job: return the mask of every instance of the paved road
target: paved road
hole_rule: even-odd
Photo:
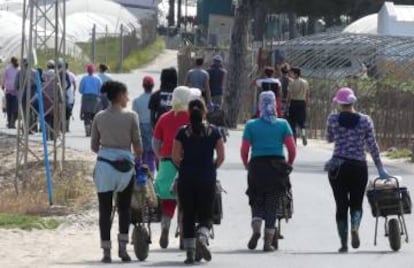
[[[211,244],[213,259],[209,266],[214,267],[285,267],[351,268],[414,267],[414,243],[403,244],[399,253],[391,253],[387,240],[383,235],[383,229],[380,227],[379,243],[377,247],[373,247],[374,229],[374,220],[370,213],[367,201],[364,202],[365,212],[361,228],[361,246],[359,250],[352,250],[347,254],[336,254],[339,244],[336,232],[334,203],[326,174],[322,171],[323,164],[330,156],[329,146],[317,141],[311,141],[308,147],[299,146],[297,159],[292,177],[295,211],[294,218],[282,227],[286,239],[280,242],[280,251],[264,254],[261,250],[249,251],[246,246],[250,233],[250,219],[247,198],[244,194],[246,187],[246,172],[241,164],[239,150],[241,132],[232,130],[230,140],[226,145],[226,163],[219,171],[219,177],[228,194],[223,195],[224,219],[221,225],[215,228],[216,237]],[[180,267],[185,254],[177,249],[179,241],[172,239],[170,249],[162,250],[158,247],[159,226],[155,226],[153,231],[154,239],[149,258],[146,262],[123,265],[116,263],[104,267]],[[100,255],[98,248],[97,226],[90,235],[91,245],[75,255],[67,251],[59,261],[53,260],[48,265],[55,267],[91,267],[99,265],[97,261]],[[140,82],[144,74],[151,74],[158,78],[160,68],[175,65],[174,52],[168,51],[163,58],[143,69],[130,74],[114,75],[114,79],[119,79],[127,83],[132,98],[140,92]],[[82,125],[78,119],[78,114],[76,111],[72,131],[68,135],[68,146],[81,150],[89,150],[89,140],[85,138]],[[414,169],[412,165],[394,162],[387,165],[391,173],[401,175],[409,188],[414,190]],[[414,234],[414,221],[412,216],[407,216],[408,229]],[[377,174],[370,164],[370,175]]]

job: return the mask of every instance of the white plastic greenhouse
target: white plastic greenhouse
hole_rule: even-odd
[[[85,42],[90,41],[92,34],[92,29],[95,24],[98,35],[106,32],[110,34],[119,34],[122,24],[124,32],[129,33],[133,32],[137,34],[139,39],[141,35],[141,27],[138,19],[125,8],[119,4],[115,2],[107,0],[66,0],[66,41],[68,53],[73,55],[80,51],[75,44],[78,42]],[[0,0],[0,60],[3,61],[14,55],[19,55],[22,34],[22,20],[23,0]],[[38,28],[38,32],[43,33],[48,31],[50,26],[44,20],[39,22]],[[48,17],[52,19],[55,17],[52,9]],[[44,0],[45,4],[51,0]],[[50,46],[53,46],[53,42],[50,42]]]

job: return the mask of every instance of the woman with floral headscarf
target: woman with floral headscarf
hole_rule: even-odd
[[[264,244],[263,251],[274,251],[272,244],[276,231],[275,225],[276,221],[276,212],[278,196],[286,191],[290,189],[289,174],[296,155],[296,149],[293,134],[288,122],[284,119],[277,118],[275,96],[273,92],[269,91],[260,93],[259,100],[260,118],[249,120],[244,129],[241,151],[241,157],[245,166],[248,171],[248,188],[247,193],[252,211],[252,224],[253,233],[248,245],[248,249],[255,249],[258,241],[261,235],[261,229],[262,221],[265,220]],[[283,145],[287,147],[288,153],[288,157],[286,161]],[[249,153],[251,147],[251,153],[249,162]]]
[[[188,124],[190,120],[187,107],[191,92],[188,87],[181,86],[174,89],[172,99],[172,109],[161,116],[155,125],[152,144],[153,150],[157,157],[160,161],[159,168],[154,185],[156,192],[161,201],[162,211],[160,244],[161,248],[167,248],[169,243],[168,239],[171,220],[174,215],[176,204],[176,197],[171,191],[171,187],[177,175],[177,170],[171,158],[172,154],[173,142],[177,133],[181,126]]]

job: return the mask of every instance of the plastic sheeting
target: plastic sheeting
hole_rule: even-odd
[[[126,32],[130,32],[135,31],[139,38],[141,34],[141,27],[136,17],[125,8],[117,3],[106,0],[67,0],[66,5],[66,43],[68,51],[73,55],[80,51],[75,44],[77,42],[85,42],[90,41],[93,25],[96,25],[96,31],[98,37],[107,31],[111,35],[120,33],[121,24]],[[20,56],[22,30],[22,18],[23,0],[0,0],[0,60],[4,62],[14,55]],[[45,24],[40,21],[40,25],[37,30],[44,33]],[[49,14],[49,18],[54,18],[54,10],[50,10]],[[54,47],[53,37],[47,45]],[[46,33],[49,29],[50,25],[46,25]],[[46,0],[45,3],[50,3],[50,0]]]

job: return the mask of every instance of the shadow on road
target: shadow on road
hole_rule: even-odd
[[[390,254],[394,254],[394,252],[388,251],[353,251],[346,253],[339,253],[336,251],[327,252],[319,251],[321,252],[313,251],[309,251],[305,252],[291,252],[287,254],[294,255],[340,255],[377,255]]]

